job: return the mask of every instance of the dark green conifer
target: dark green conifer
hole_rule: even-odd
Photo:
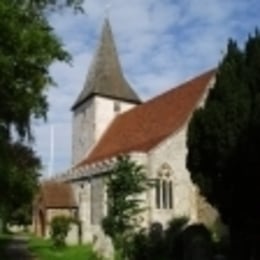
[[[226,54],[218,69],[215,86],[210,92],[204,107],[195,112],[189,127],[187,144],[188,148],[187,166],[191,172],[192,179],[199,184],[201,191],[219,211],[225,222],[229,225],[234,248],[240,248],[236,259],[252,259],[247,250],[254,251],[254,237],[260,230],[260,212],[257,201],[258,193],[258,177],[260,166],[259,158],[260,132],[260,37],[258,30],[254,36],[250,36],[244,49],[239,49],[235,41],[229,40]]]

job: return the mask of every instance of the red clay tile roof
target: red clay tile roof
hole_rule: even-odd
[[[70,184],[62,182],[48,181],[41,183],[40,190],[40,197],[42,200],[46,208],[73,208],[77,206],[75,200],[72,188]]]
[[[78,166],[80,166],[102,160],[114,156],[134,151],[148,151],[168,136],[176,131],[184,125],[202,96],[209,82],[215,74],[216,70],[210,70],[193,79],[186,82],[155,98],[150,100],[143,104],[118,116],[112,123],[108,129],[101,138],[93,150],[86,159],[81,162]]]

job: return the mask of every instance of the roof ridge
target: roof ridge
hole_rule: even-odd
[[[161,97],[162,96],[166,95],[170,92],[172,92],[176,91],[180,88],[187,87],[189,87],[188,84],[193,81],[199,79],[200,77],[204,77],[205,75],[213,73],[215,70],[216,72],[216,68],[212,68],[212,69],[207,70],[203,72],[202,72],[196,76],[195,75],[190,77],[189,78],[183,82],[178,84],[177,85],[172,87],[156,96],[146,101],[149,102],[153,100]],[[146,103],[145,101],[144,103]]]
[[[169,94],[179,90],[181,88],[185,88],[190,86],[188,84],[195,80],[197,80],[202,77],[206,76],[208,74],[214,73],[216,70],[216,68],[212,68],[212,69],[206,71],[199,74],[200,75],[190,77],[190,78],[182,83],[178,84],[158,95],[151,98],[139,105],[118,115],[111,123],[112,124],[116,119],[129,113],[134,113],[134,111],[141,109],[145,106],[146,106]]]

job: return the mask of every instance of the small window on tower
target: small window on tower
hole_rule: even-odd
[[[114,111],[116,112],[120,112],[120,102],[119,101],[115,101],[114,104]]]

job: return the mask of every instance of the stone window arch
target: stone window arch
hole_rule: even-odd
[[[160,167],[157,172],[155,190],[155,200],[156,208],[159,209],[172,209],[173,207],[173,184],[174,176],[173,171],[171,167],[168,163],[163,163]]]

